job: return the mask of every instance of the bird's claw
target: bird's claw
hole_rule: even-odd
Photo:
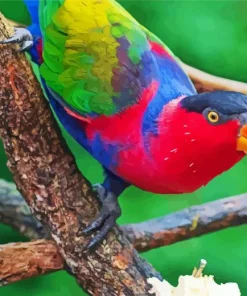
[[[84,248],[85,250],[90,249],[101,242],[112,228],[115,226],[117,218],[121,215],[121,211],[116,197],[113,193],[109,192],[105,195],[105,198],[99,197],[102,201],[102,208],[100,212],[94,221],[82,231],[84,234],[88,234],[90,232],[99,230],[98,231],[98,232],[92,239],[86,247]]]
[[[22,52],[29,50],[33,45],[33,38],[31,34],[27,29],[23,28],[15,28],[15,32],[13,36],[10,38],[6,40],[0,41],[0,44],[19,43],[20,47],[19,51]]]

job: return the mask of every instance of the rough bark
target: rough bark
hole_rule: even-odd
[[[222,199],[198,206],[194,206],[171,214],[166,216],[150,220],[142,223],[122,226],[122,230],[127,234],[130,240],[138,251],[141,252],[167,245],[226,228],[247,223],[247,194],[244,194],[236,196]],[[45,262],[51,258],[49,268],[44,268],[40,270],[40,274],[64,268],[64,261],[55,247],[55,243],[47,240],[42,240],[38,241],[39,247],[47,250],[44,254]],[[7,262],[0,262],[0,278],[9,279],[3,282],[4,285],[20,279],[11,276],[14,269],[14,274],[19,274],[25,276],[36,276],[38,271],[34,268],[34,273],[26,274],[22,272],[24,264],[28,268],[30,260],[28,256],[25,264],[25,259],[22,260],[23,265],[19,266],[13,263],[13,269],[8,269],[9,273],[1,273],[2,266],[7,266],[13,260],[9,257]],[[11,214],[15,213],[14,207],[21,203],[22,197],[16,193],[15,197],[16,205],[13,205],[12,211],[8,221],[14,220],[16,218]],[[36,221],[34,218],[32,224],[28,218],[28,227],[31,227],[33,231],[26,232],[27,235],[32,235],[36,231],[37,227],[35,225]],[[6,206],[1,208],[3,198],[0,193],[0,214]],[[6,256],[2,256],[0,251],[0,258],[6,258],[9,256],[16,258],[14,252],[10,255]],[[20,224],[25,229],[25,221],[20,220]],[[28,249],[28,243],[24,243],[25,248]],[[4,182],[3,185],[9,187],[8,183]],[[32,254],[35,259],[35,250]],[[57,253],[55,262],[53,259]],[[40,235],[40,228],[37,234]],[[32,215],[29,213],[31,220]],[[4,255],[5,248],[2,252]],[[19,273],[17,269],[21,269]],[[1,192],[7,191],[6,189]],[[8,244],[6,249],[8,250]],[[35,263],[38,265],[38,261]]]
[[[35,276],[50,272],[56,270],[62,269],[64,266],[64,262],[62,258],[57,249],[55,242],[49,241],[37,240],[37,241],[25,243],[13,243],[0,246],[0,286]]]
[[[146,279],[151,276],[162,277],[149,264],[139,257],[135,249],[123,235],[116,226],[95,252],[85,253],[84,248],[90,238],[83,235],[80,230],[87,226],[99,211],[99,205],[89,183],[80,173],[73,157],[62,137],[56,122],[29,63],[23,54],[18,53],[15,47],[10,45],[1,45],[0,50],[0,133],[8,160],[8,166],[13,175],[17,187],[37,219],[43,224],[48,226],[52,237],[56,242],[59,250],[78,282],[91,295],[148,295],[149,286]],[[6,25],[6,21],[1,14],[0,19],[0,39],[9,38],[13,31]]]

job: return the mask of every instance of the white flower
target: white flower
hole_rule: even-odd
[[[157,278],[154,277],[147,280],[149,284],[153,286],[149,292],[158,296],[222,296],[240,296],[241,294],[238,285],[235,283],[217,284],[214,280],[214,276],[202,276],[201,272],[206,265],[205,260],[201,260],[201,264],[199,269],[194,269],[193,275],[180,276],[178,282],[178,286],[176,287],[173,286],[165,280],[161,281]]]

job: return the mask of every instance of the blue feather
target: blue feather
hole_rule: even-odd
[[[142,135],[145,140],[144,145],[147,152],[149,151],[149,144],[147,135],[152,135],[157,136],[158,134],[157,125],[158,119],[165,105],[169,103],[170,101],[179,97],[183,95],[187,96],[196,95],[197,93],[193,85],[188,77],[177,63],[173,60],[166,56],[162,56],[155,53],[153,53],[154,59],[157,63],[157,67],[160,71],[158,76],[158,80],[160,84],[158,92],[150,102],[147,108],[144,113],[143,117],[142,126]]]
[[[31,17],[32,23],[28,28],[33,35],[36,36],[41,36],[41,33],[39,23],[39,0],[24,0],[24,2],[28,10]]]

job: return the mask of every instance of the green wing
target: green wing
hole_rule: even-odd
[[[82,114],[89,113],[110,115],[137,102],[144,88],[148,87],[154,77],[158,76],[159,69],[152,56],[148,39],[158,42],[165,47],[159,39],[149,32],[138,23],[115,1],[107,0],[55,0],[51,1],[45,0],[40,0],[40,20],[44,43],[43,54],[44,62],[41,67],[41,74],[49,88],[68,106]]]

